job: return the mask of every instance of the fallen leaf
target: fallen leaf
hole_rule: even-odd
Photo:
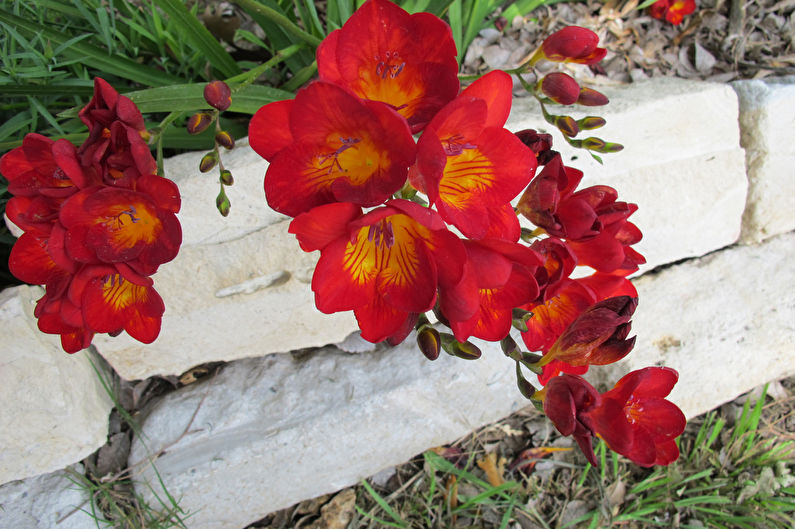
[[[488,454],[483,458],[477,461],[477,466],[486,473],[487,481],[494,487],[502,485],[505,481],[503,477],[504,471],[505,459],[501,457],[498,462],[496,454],[492,452]]]
[[[311,529],[345,529],[352,519],[355,511],[356,495],[354,489],[349,488],[340,492],[325,505],[320,510],[321,514],[321,518],[308,527]]]

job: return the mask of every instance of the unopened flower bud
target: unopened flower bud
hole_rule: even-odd
[[[221,131],[216,134],[215,139],[216,143],[224,147],[225,149],[229,150],[234,149],[235,141],[231,134],[225,131]]]
[[[220,182],[227,186],[230,186],[234,184],[234,179],[232,174],[231,171],[225,169],[220,172]]]
[[[580,89],[579,85],[573,77],[561,72],[551,72],[544,77],[540,82],[540,88],[544,95],[556,102],[563,105],[570,105],[576,102],[580,93]]]
[[[604,118],[596,116],[588,116],[576,121],[581,131],[582,130],[591,130],[599,128],[605,125],[606,121]]]
[[[225,217],[230,213],[231,204],[223,188],[223,186],[216,199],[216,206],[220,214]]]
[[[554,33],[545,39],[540,50],[541,55],[548,60],[558,62],[572,62],[582,64],[592,64],[601,60],[606,54],[606,48],[597,48],[599,39],[597,34],[588,29],[575,26],[568,26]]]
[[[607,142],[599,138],[589,137],[582,140],[582,147],[586,148],[586,149],[602,153],[611,153],[623,150],[623,145],[617,143]]]
[[[609,103],[609,99],[603,94],[590,88],[585,87],[581,89],[576,101],[576,103],[585,106],[602,106]]]
[[[447,353],[453,356],[467,360],[474,360],[481,357],[482,353],[478,347],[468,341],[463,343],[459,342],[449,335],[443,335],[442,345]]]
[[[441,347],[441,337],[439,332],[431,326],[425,326],[417,333],[417,342],[418,346],[427,359],[432,361],[437,359],[440,353]]]
[[[527,322],[533,317],[533,313],[528,311],[523,310],[515,307],[512,311],[512,326],[521,332],[528,332]]]
[[[544,133],[539,133],[533,129],[527,129],[514,133],[520,140],[536,154],[537,160],[539,165],[545,165],[551,157],[552,150],[551,150],[553,139],[552,135]]]
[[[522,354],[515,340],[509,335],[500,341],[500,345],[503,352],[506,356],[511,357],[515,354]]]
[[[203,156],[200,162],[199,168],[201,172],[205,173],[211,170],[217,165],[218,161],[218,156],[215,151],[211,151]]]
[[[229,87],[225,82],[216,80],[207,84],[204,89],[204,98],[211,106],[221,111],[228,109],[231,104],[231,91]]]
[[[196,135],[203,132],[212,124],[213,120],[212,115],[207,112],[200,112],[191,116],[187,121],[186,128],[189,134]]]
[[[570,116],[555,116],[554,123],[557,128],[564,134],[569,137],[575,137],[579,132],[579,128],[575,119]]]

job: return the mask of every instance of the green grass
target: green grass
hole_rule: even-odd
[[[400,468],[385,489],[364,481],[358,489],[356,512],[348,529],[385,527],[414,528],[501,528],[516,527],[549,528],[633,528],[664,527],[734,529],[759,528],[782,529],[795,526],[795,443],[781,431],[771,435],[771,424],[776,414],[791,415],[792,399],[782,404],[767,402],[764,392],[755,403],[748,399],[736,419],[724,408],[693,420],[680,440],[682,455],[678,461],[667,467],[644,469],[609,451],[601,441],[595,448],[600,467],[593,468],[575,451],[560,454],[547,462],[545,472],[526,475],[516,471],[501,470],[499,482],[492,479],[476,463],[484,458],[485,443],[478,441],[478,433],[457,443],[464,455],[457,465],[434,452],[428,452]],[[545,447],[554,441],[554,437],[536,440]],[[503,451],[511,442],[490,442]],[[508,460],[516,456],[505,452]]]

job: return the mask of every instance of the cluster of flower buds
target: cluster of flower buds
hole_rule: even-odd
[[[608,438],[608,444],[641,464],[649,464],[646,449],[666,452],[651,462],[664,464],[674,459],[670,440],[681,432],[678,422],[665,431],[640,434],[635,423],[646,425],[651,419],[637,419],[647,398],[658,397],[646,387],[662,374],[650,370],[635,389],[601,396],[587,391],[589,406],[568,405],[575,417],[562,418],[556,387],[592,366],[614,362],[631,351],[635,338],[628,338],[638,295],[626,277],[645,261],[632,247],[642,236],[628,218],[638,207],[618,200],[616,191],[604,185],[577,190],[583,172],[564,165],[549,135],[530,130],[513,133],[504,128],[512,103],[512,77],[503,71],[490,72],[460,91],[455,46],[449,26],[430,13],[409,14],[387,0],[369,0],[339,29],[331,33],[316,50],[319,79],[298,92],[295,99],[267,104],[254,115],[249,125],[249,145],[270,163],[263,184],[270,207],[293,218],[289,228],[305,252],[321,252],[311,283],[320,312],[353,311],[365,340],[398,344],[416,328],[418,345],[430,360],[442,352],[472,360],[482,355],[470,338],[500,342],[504,353],[516,362],[517,380],[522,393],[543,405],[560,430],[580,438],[602,432],[602,424],[629,422],[634,436],[628,445]],[[595,34],[582,28],[567,28],[548,38],[529,62],[545,59],[590,65],[605,56]],[[546,99],[590,105],[607,103],[604,96],[558,74],[536,85]],[[601,118],[590,117],[568,123],[570,133],[603,125]],[[550,389],[538,391],[521,372],[529,368]],[[617,148],[600,140],[586,139],[587,148],[609,152]],[[542,354],[523,352],[509,334],[515,326],[528,349]],[[576,266],[591,266],[593,274],[575,279],[570,277]],[[450,332],[440,332],[425,315],[430,312]],[[521,227],[517,212],[536,226],[532,229]],[[521,195],[516,211],[511,203]]]
[[[682,23],[684,16],[688,15],[694,12],[696,7],[695,0],[658,0],[649,7],[649,14],[654,18],[661,20],[665,20],[674,25],[678,25]]]
[[[154,289],[151,277],[160,265],[175,258],[182,240],[181,228],[176,215],[180,208],[180,196],[176,184],[155,174],[158,168],[146,142],[148,136],[141,113],[130,99],[120,95],[104,80],[96,78],[94,88],[94,97],[78,115],[89,130],[89,136],[79,149],[66,139],[54,141],[38,134],[28,134],[21,145],[0,158],[0,171],[9,183],[8,191],[14,195],[5,207],[8,218],[24,232],[13,247],[9,260],[10,271],[23,282],[45,285],[45,294],[38,302],[34,312],[41,332],[60,335],[63,349],[72,354],[88,346],[96,333],[118,334],[124,331],[137,340],[149,344],[158,336],[164,307],[162,299]]]
[[[594,158],[601,162],[601,158],[594,153],[611,153],[621,151],[624,147],[618,143],[608,142],[596,137],[589,137],[582,139],[574,139],[581,131],[597,129],[605,125],[606,121],[599,116],[587,116],[577,119],[569,115],[561,115],[550,113],[546,106],[551,104],[564,105],[579,105],[587,107],[605,106],[609,101],[605,95],[589,87],[582,87],[573,77],[563,72],[555,71],[547,74],[537,80],[535,84],[529,84],[521,74],[518,79],[530,93],[534,95],[541,105],[542,113],[546,121],[560,130],[565,140],[574,147],[587,149]],[[606,55],[606,49],[598,47],[598,36],[590,30],[581,27],[569,26],[554,33],[545,40],[536,52],[531,55],[518,70],[522,74],[529,72],[539,61],[544,60],[561,63],[573,63],[587,65],[594,65]]]
[[[203,93],[205,101],[215,110],[198,112],[189,118],[186,127],[189,134],[199,134],[205,131],[215,122],[216,126],[213,150],[205,154],[200,161],[199,170],[204,173],[209,172],[217,166],[219,170],[220,191],[216,199],[216,207],[223,217],[230,213],[231,204],[225,192],[225,186],[230,186],[235,182],[231,172],[224,167],[221,160],[219,147],[229,150],[233,149],[235,144],[235,138],[227,131],[222,130],[219,117],[220,113],[228,109],[231,105],[231,90],[225,82],[216,80],[209,83],[205,86]]]

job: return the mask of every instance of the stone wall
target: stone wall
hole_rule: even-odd
[[[129,463],[137,465],[162,448],[169,448],[155,463],[167,487],[193,515],[187,520],[189,528],[239,528],[271,511],[315,495],[333,491],[504,416],[527,404],[515,388],[513,366],[495,346],[483,344],[484,358],[472,363],[444,356],[431,364],[408,341],[398,348],[367,347],[348,336],[357,328],[351,314],[323,315],[314,309],[308,282],[317,256],[303,253],[286,230],[286,219],[266,207],[261,191],[266,164],[243,144],[223,159],[237,181],[229,191],[233,213],[225,220],[213,211],[217,182],[196,170],[201,152],[168,159],[165,172],[181,186],[185,243],[176,260],[162,267],[155,282],[167,305],[160,339],[147,347],[124,337],[96,339],[96,348],[124,379],[178,374],[207,361],[231,362],[215,378],[186,387],[161,399],[142,424],[146,447],[136,439]],[[680,381],[672,396],[689,417],[697,415],[763,382],[795,373],[793,256],[795,220],[791,171],[795,156],[795,77],[769,81],[743,81],[726,85],[666,79],[609,89],[611,104],[601,113],[609,121],[598,136],[625,144],[623,153],[605,156],[601,166],[584,153],[556,145],[567,164],[585,170],[584,186],[600,183],[618,188],[620,198],[641,206],[632,219],[645,233],[638,249],[649,259],[636,283],[641,300],[632,325],[639,341],[626,362],[592,372],[601,381],[612,384],[625,371],[647,365],[668,365],[680,371]],[[38,334],[31,312],[39,289],[19,286],[0,293],[0,321],[7,341],[0,352],[0,389],[5,405],[0,417],[0,484],[0,528],[51,527],[63,516],[63,502],[25,500],[25,493],[50,482],[53,496],[66,489],[74,506],[80,503],[80,492],[65,486],[60,469],[82,459],[105,442],[111,402],[84,351],[69,357],[59,349],[56,337]],[[508,128],[546,128],[530,100],[516,100]],[[337,343],[305,358],[286,352]],[[72,515],[69,527],[93,527],[91,519]],[[150,466],[142,464],[141,480],[153,479]],[[372,350],[365,354],[349,355],[350,350]]]

